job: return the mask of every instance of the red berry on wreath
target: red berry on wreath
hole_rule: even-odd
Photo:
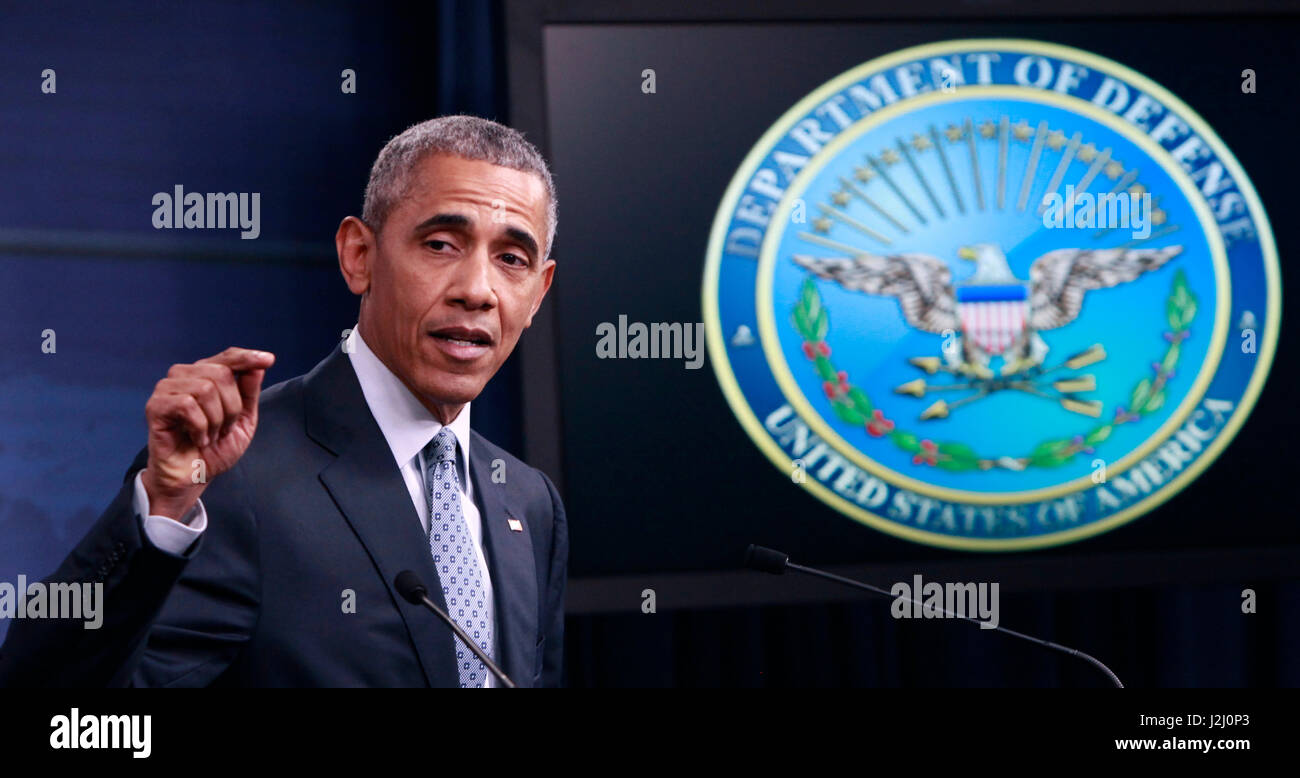
[[[895,427],[894,422],[885,418],[883,412],[879,409],[874,409],[872,413],[872,420],[868,422],[867,429],[870,434],[876,437],[880,437],[889,432]]]

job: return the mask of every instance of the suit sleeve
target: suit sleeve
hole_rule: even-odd
[[[101,587],[102,597],[99,602],[102,621],[98,629],[86,629],[83,621],[59,619],[25,619],[13,621],[0,654],[0,686],[96,686],[125,685],[131,660],[142,648],[150,625],[189,560],[185,555],[170,555],[152,546],[143,535],[141,522],[133,509],[134,487],[132,473],[142,467],[143,452],[130,469],[121,490],[95,524],[44,583],[86,583]]]
[[[255,623],[257,596],[256,553],[251,511],[239,507],[239,466],[212,482],[203,496],[213,525],[181,556],[156,548],[143,533],[142,519],[134,509],[134,477],[148,459],[143,450],[129,469],[122,489],[98,520],[45,582],[99,584],[102,588],[100,628],[86,629],[83,621],[60,619],[15,620],[0,651],[0,686],[54,686],[67,687],[205,685],[230,664]]]
[[[564,683],[563,671],[564,659],[564,608],[567,577],[568,545],[568,532],[567,519],[562,501],[554,485],[543,472],[542,477],[549,492],[553,513],[551,550],[547,585],[543,595],[544,603],[542,624],[544,644],[543,662],[539,685],[545,687],[561,687]]]

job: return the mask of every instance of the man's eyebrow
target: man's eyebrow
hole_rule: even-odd
[[[507,226],[505,229],[506,235],[522,245],[535,257],[539,254],[539,248],[535,239],[525,230],[515,227]]]
[[[444,214],[437,214],[423,221],[415,226],[413,232],[421,232],[431,227],[440,226],[457,226],[462,227],[469,226],[471,221],[466,215],[459,214],[442,213]]]

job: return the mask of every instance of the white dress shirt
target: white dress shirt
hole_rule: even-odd
[[[388,445],[409,492],[426,539],[429,533],[429,507],[424,484],[423,449],[444,426],[419,401],[406,386],[370,349],[361,336],[358,325],[353,328],[344,346],[361,387],[364,398]],[[178,555],[183,554],[207,527],[206,511],[200,499],[180,521],[150,514],[148,497],[142,483],[142,476],[138,473],[135,480],[134,509],[142,519],[143,532],[151,543],[160,549]],[[481,516],[473,500],[473,486],[469,477],[470,435],[470,405],[466,404],[449,426],[458,441],[457,475],[461,488],[461,506],[475,549],[487,600],[495,603],[490,575],[483,549]],[[495,678],[488,672],[484,687],[495,687]],[[499,634],[499,627],[494,627],[494,636]]]

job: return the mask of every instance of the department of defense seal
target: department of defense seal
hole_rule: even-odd
[[[842,513],[879,530],[925,544],[971,550],[1018,550],[1071,542],[1115,528],[1158,506],[1208,467],[1240,428],[1259,393],[1274,355],[1280,316],[1280,282],[1275,245],[1263,207],[1240,165],[1207,124],[1171,92],[1115,62],[1070,47],[1025,40],[954,40],[906,49],[858,66],[812,92],[778,120],[751,151],[725,193],[711,232],[702,293],[708,348],[723,392],[746,432],[787,476]]]

